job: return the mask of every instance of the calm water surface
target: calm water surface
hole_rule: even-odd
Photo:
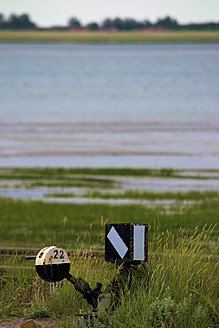
[[[219,154],[219,44],[188,44],[172,45],[168,44],[152,45],[81,45],[59,44],[0,44],[0,166],[58,166],[63,163],[63,166],[112,166],[167,167],[171,166],[190,168],[195,167],[218,168]]]

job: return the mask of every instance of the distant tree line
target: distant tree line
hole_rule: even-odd
[[[23,14],[19,16],[14,14],[11,15],[7,18],[9,19],[5,19],[4,15],[0,13],[0,29],[32,29],[37,27],[30,19],[28,14]]]
[[[58,26],[52,27],[58,29],[72,29],[103,30],[112,30],[125,31],[151,29],[179,30],[219,30],[219,22],[213,22],[203,23],[179,24],[176,19],[167,16],[159,19],[154,23],[152,23],[146,19],[141,21],[130,18],[108,18],[104,19],[102,23],[92,22],[86,25],[82,25],[79,19],[75,17],[71,17],[68,21],[66,26]],[[6,19],[4,15],[0,13],[0,29],[37,29],[41,28],[32,22],[28,14],[17,15],[13,14]]]
[[[81,22],[75,17],[71,18],[68,22],[68,27],[73,27],[77,28],[82,27],[86,27],[91,30],[95,30],[102,29],[108,30],[113,29],[123,31],[138,30],[140,29],[161,28],[169,30],[207,30],[205,29],[214,30],[219,30],[219,22],[215,23],[215,22],[202,23],[198,24],[193,23],[191,24],[179,24],[176,19],[166,16],[166,17],[158,19],[155,23],[151,23],[150,21],[146,19],[142,21],[136,20],[132,18],[123,18],[125,19],[118,18],[110,19],[112,18],[107,18],[100,24],[93,22],[84,26],[82,26]]]

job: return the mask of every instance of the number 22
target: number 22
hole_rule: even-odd
[[[54,259],[64,259],[64,251],[63,250],[57,251],[59,250],[54,250],[55,256],[54,254]],[[59,257],[58,254],[58,253],[60,253]]]

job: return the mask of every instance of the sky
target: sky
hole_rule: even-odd
[[[29,14],[32,21],[42,27],[58,25],[66,25],[70,17],[77,17],[83,25],[95,21],[100,23],[107,17],[113,18],[118,17],[122,18],[129,17],[139,20],[148,19],[152,22],[155,22],[158,18],[162,18],[168,15],[169,16],[176,19],[180,23],[188,23],[195,22],[195,23],[211,21],[219,21],[219,0],[0,0],[0,13],[4,14],[6,18],[12,13],[18,15],[25,13]]]

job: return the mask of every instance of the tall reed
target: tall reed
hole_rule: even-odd
[[[149,251],[155,251],[149,258],[148,263],[130,267],[130,280],[124,283],[124,290],[119,292],[119,301],[114,310],[100,317],[96,323],[96,327],[163,327],[186,327],[214,328],[218,327],[218,263],[214,260],[218,250],[216,243],[214,248],[210,249],[209,244],[213,231],[212,227],[204,227],[201,231],[196,227],[192,234],[183,228],[179,229],[177,234],[171,231],[161,231],[157,228],[149,231]],[[86,322],[78,322],[74,315],[81,313],[91,313],[92,309],[68,281],[52,284],[40,280],[33,270],[15,268],[16,262],[14,257],[14,267],[11,271],[9,279],[1,279],[0,300],[1,318],[23,314],[24,309],[27,317],[49,316],[55,319],[58,327],[66,328],[86,326]],[[113,277],[118,271],[116,265],[105,263],[103,259],[96,258],[85,253],[82,257],[78,254],[71,256],[71,267],[70,272],[76,277],[81,277],[89,283],[93,289],[97,281],[103,283],[103,289],[107,286]],[[206,257],[207,252],[210,256]]]

